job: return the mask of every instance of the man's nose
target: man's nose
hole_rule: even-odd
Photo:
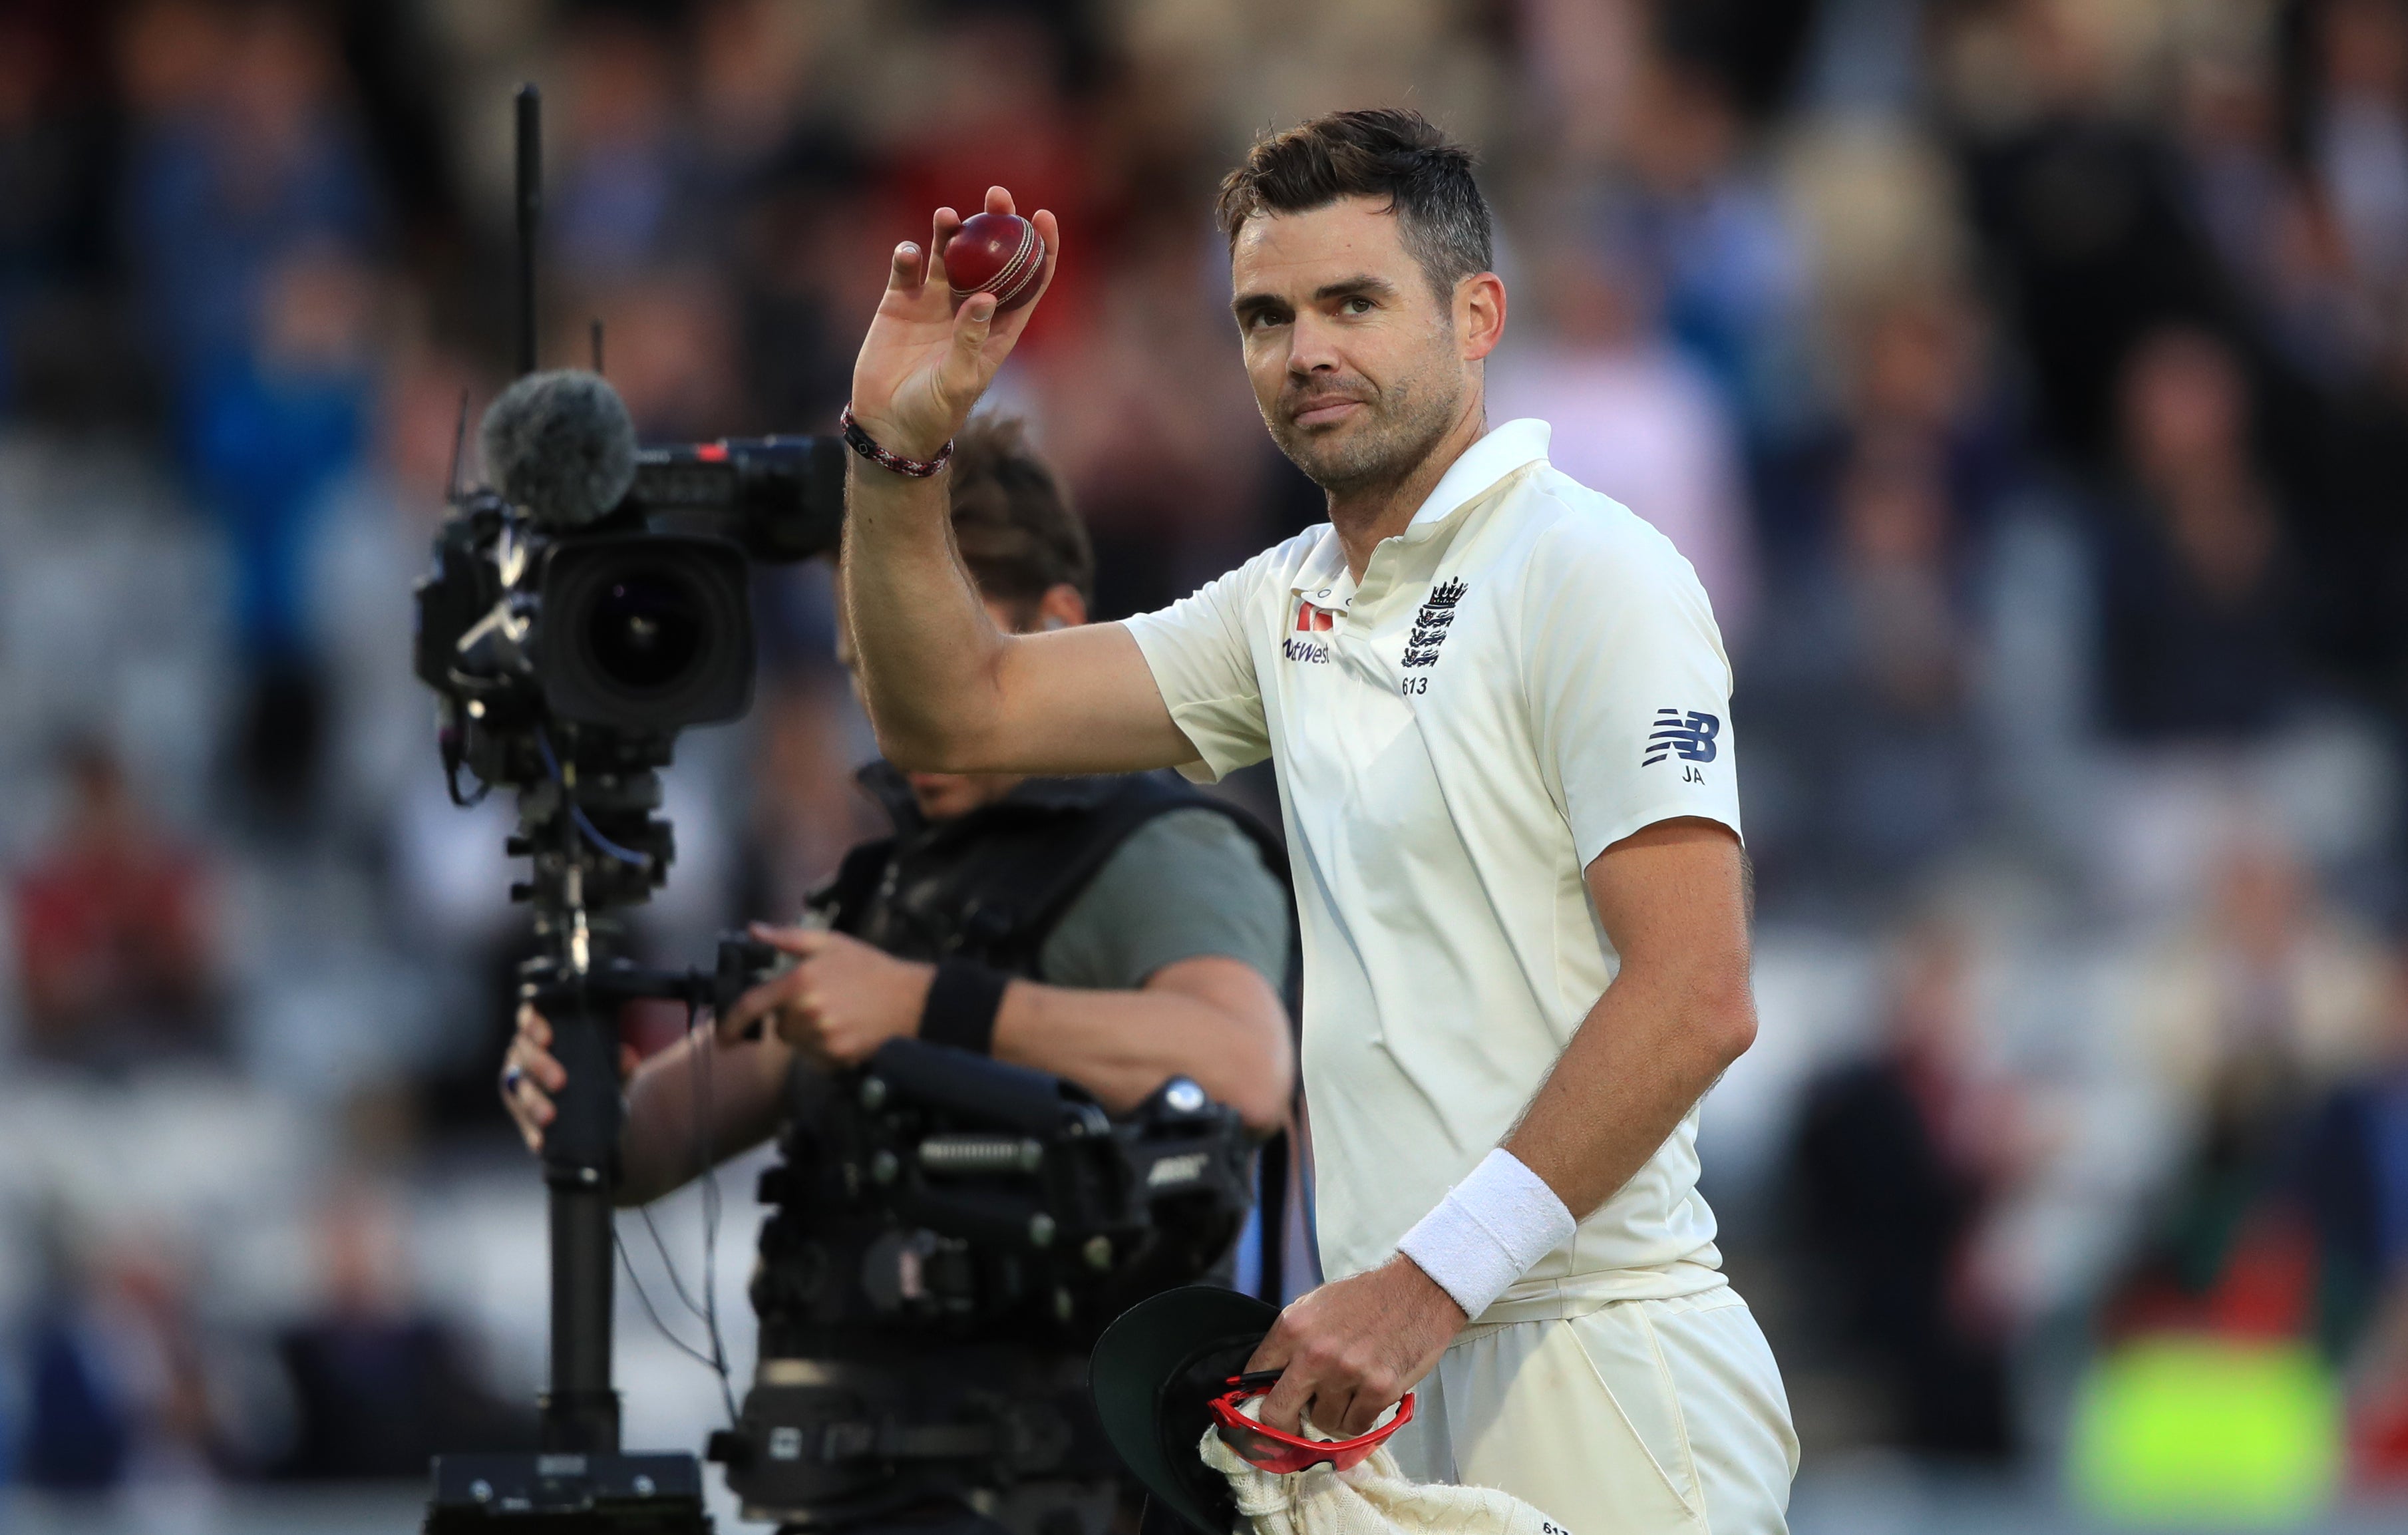
[[[1290,375],[1300,380],[1317,373],[1336,372],[1342,367],[1342,360],[1338,347],[1336,330],[1318,315],[1300,314],[1292,324],[1288,366]]]

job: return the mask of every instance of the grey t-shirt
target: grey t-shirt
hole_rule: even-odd
[[[1291,932],[1286,895],[1255,844],[1225,815],[1207,809],[1183,809],[1158,815],[1126,839],[1064,912],[1038,955],[1042,980],[1051,984],[1087,989],[1137,989],[1164,966],[1190,957],[1216,955],[1240,959],[1260,971],[1275,989],[1283,989],[1289,968]]]

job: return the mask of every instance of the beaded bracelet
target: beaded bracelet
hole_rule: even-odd
[[[929,478],[940,472],[950,461],[955,444],[950,438],[931,460],[915,460],[894,452],[878,444],[861,425],[847,403],[839,414],[844,441],[863,458],[890,471],[911,478]]]

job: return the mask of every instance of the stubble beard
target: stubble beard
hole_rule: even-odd
[[[1323,436],[1296,425],[1286,396],[1267,423],[1276,445],[1305,475],[1332,498],[1340,499],[1401,482],[1412,475],[1439,445],[1453,424],[1460,403],[1461,388],[1449,390],[1440,377],[1400,380],[1389,388],[1347,396],[1359,399],[1369,419],[1353,424],[1353,429]]]

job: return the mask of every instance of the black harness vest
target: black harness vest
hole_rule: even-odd
[[[994,1481],[977,1468],[986,1459],[1026,1459],[1021,1477],[1108,1481],[1118,1465],[1094,1419],[1082,1356],[997,1341],[899,1339],[830,1317],[804,1294],[767,1305],[790,1274],[812,1295],[862,1262],[860,1244],[882,1233],[815,1216],[808,1202],[785,1210],[789,1195],[810,1185],[814,1126],[823,1121],[829,1079],[798,1069],[783,1168],[772,1169],[763,1186],[781,1208],[764,1228],[753,1301],[763,1316],[764,1374],[746,1402],[743,1438],[768,1445],[770,1458],[743,1470],[747,1486],[781,1487],[832,1528],[865,1521],[917,1499]],[[895,834],[853,849],[808,908],[830,926],[904,959],[969,958],[1009,974],[1042,981],[1041,950],[1066,911],[1129,838],[1161,814],[1198,808],[1225,815],[1253,842],[1285,889],[1288,867],[1281,841],[1246,814],[1165,774],[1027,781],[997,802],[943,823],[923,817],[901,772],[881,761],[863,770],[860,781],[894,818]],[[889,1458],[779,1461],[778,1423],[823,1446],[830,1420],[845,1430],[883,1424]],[[1283,1135],[1266,1145],[1261,1161],[1266,1270],[1277,1274],[1288,1156]],[[1098,1535],[1111,1512],[1109,1495],[1091,1518],[999,1516],[1016,1535],[1074,1530]]]
[[[1042,981],[1040,951],[1066,911],[1129,837],[1164,813],[1197,808],[1224,815],[1253,842],[1284,889],[1289,870],[1282,840],[1240,809],[1197,791],[1167,773],[1026,781],[1000,800],[957,818],[933,823],[922,815],[900,771],[880,761],[862,770],[859,780],[893,818],[896,834],[852,849],[832,882],[812,895],[809,904],[829,925],[898,957],[927,961],[961,956],[1017,976]]]

